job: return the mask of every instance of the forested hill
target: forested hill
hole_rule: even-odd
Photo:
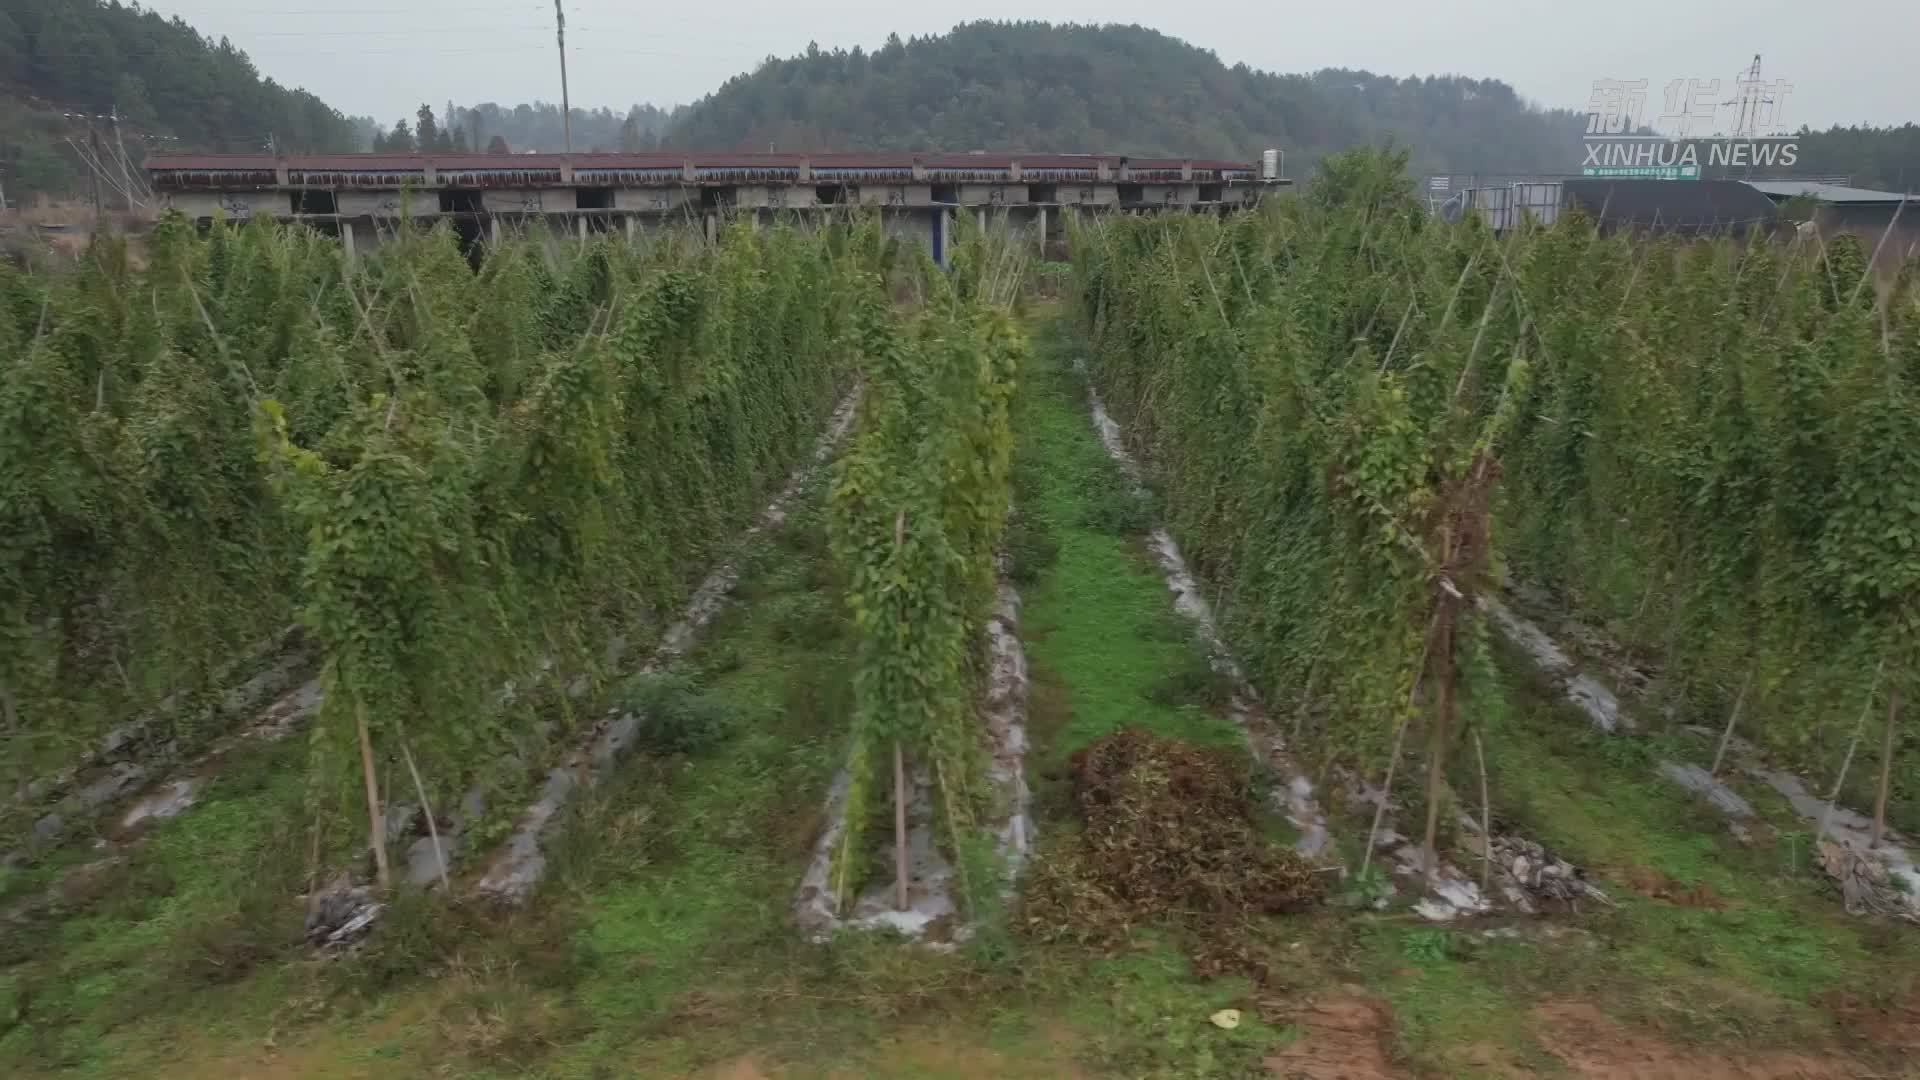
[[[464,130],[475,150],[487,147],[497,135],[511,150],[561,151],[565,144],[565,131],[559,106],[542,100],[510,107],[490,102],[459,108],[451,115],[456,130]],[[635,104],[622,113],[606,107],[592,108],[574,107],[570,113],[574,149],[592,152],[642,152],[656,149],[660,135],[670,123],[671,111],[648,104]]]
[[[1414,150],[1413,168],[1420,171],[1570,171],[1578,168],[1584,113],[1539,110],[1499,81],[1448,76],[1400,79],[1334,68],[1309,75],[1279,75],[1223,64],[1214,54],[1144,27],[975,22],[938,36],[902,41],[896,36],[876,52],[817,49],[734,78],[684,112],[668,132],[672,146],[750,150],[879,149],[965,149],[1083,151],[1250,159],[1269,146],[1285,149],[1296,175],[1322,153],[1391,137]]]
[[[245,54],[225,40],[207,39],[186,23],[132,6],[88,0],[0,0],[0,177],[11,198],[24,191],[74,191],[84,186],[80,165],[63,140],[85,133],[85,122],[61,114],[117,114],[130,157],[138,162],[149,144],[170,148],[230,151],[262,150],[270,139],[285,150],[364,150],[350,121],[312,94],[263,78]]]
[[[1855,126],[1835,126],[1823,131],[1802,130],[1799,136],[1799,169],[1812,174],[1846,175],[1857,186],[1907,193],[1920,191],[1920,124],[1910,123],[1885,127]]]

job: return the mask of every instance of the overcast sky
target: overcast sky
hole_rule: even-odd
[[[1764,55],[1764,76],[1793,86],[1781,102],[1786,126],[1920,121],[1920,68],[1912,52],[1920,21],[1913,0],[1692,2],[1625,0],[1588,5],[1516,4],[1509,0],[1374,0],[1366,4],[1143,3],[1138,0],[1059,0],[1043,5],[996,0],[922,8],[878,0],[736,0],[662,8],[602,0],[565,0],[571,97],[576,106],[689,103],[769,54],[793,55],[815,40],[824,48],[881,45],[890,31],[906,36],[943,32],[962,19],[1044,17],[1051,21],[1138,22],[1216,52],[1222,60],[1285,73],[1346,66],[1394,75],[1457,74],[1504,79],[1537,103],[1585,109],[1595,79],[1648,80],[1650,114],[1660,113],[1663,88],[1673,79],[1720,78],[1726,98],[1755,51]],[[313,91],[338,108],[388,123],[427,103],[559,99],[552,0],[404,0],[384,9],[366,0],[198,0],[155,0],[157,11],[181,15],[208,35],[227,35],[250,54],[264,74]]]

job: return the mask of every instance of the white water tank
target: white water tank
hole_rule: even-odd
[[[1264,180],[1278,180],[1281,176],[1281,167],[1282,155],[1280,150],[1270,148],[1262,152],[1260,176]]]

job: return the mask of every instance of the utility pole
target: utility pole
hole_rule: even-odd
[[[566,152],[571,153],[570,102],[568,91],[565,51],[565,23],[562,0],[555,0],[556,24],[562,86],[562,110],[564,139]]]
[[[1739,94],[1735,99],[1724,104],[1737,105],[1739,110],[1733,134],[1735,138],[1752,138],[1757,134],[1756,127],[1761,105],[1771,101],[1765,97],[1760,80],[1762,59],[1760,54],[1755,54],[1743,78],[1737,80]]]
[[[93,158],[89,172],[90,189],[95,231],[98,231],[102,214],[102,206],[99,186],[100,154],[101,149],[96,129],[91,114],[87,120],[89,148]]]
[[[120,173],[120,185],[125,201],[125,209],[130,212],[134,210],[134,195],[135,185],[131,174],[128,157],[119,123],[117,103],[110,108],[109,118],[113,126],[113,136],[115,144],[115,161]]]
[[[1736,79],[1737,94],[1735,98],[1720,102],[1722,106],[1734,106],[1738,109],[1733,130],[1725,139],[1728,144],[1741,140],[1752,140],[1758,135],[1757,128],[1762,106],[1772,104],[1774,99],[1767,96],[1760,81],[1762,54],[1754,54],[1751,64],[1745,69],[1744,75]],[[1722,178],[1731,176],[1731,160],[1723,167]],[[1752,177],[1753,168],[1749,165],[1746,176]]]

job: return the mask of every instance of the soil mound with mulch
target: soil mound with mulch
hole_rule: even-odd
[[[1037,862],[1025,894],[1020,922],[1035,937],[1105,946],[1119,944],[1136,925],[1173,924],[1198,932],[1230,926],[1247,916],[1301,911],[1322,899],[1322,885],[1311,864],[1289,848],[1262,835],[1255,815],[1256,799],[1248,763],[1241,756],[1129,729],[1101,738],[1071,758],[1074,800],[1085,824],[1078,835],[1046,852]]]

